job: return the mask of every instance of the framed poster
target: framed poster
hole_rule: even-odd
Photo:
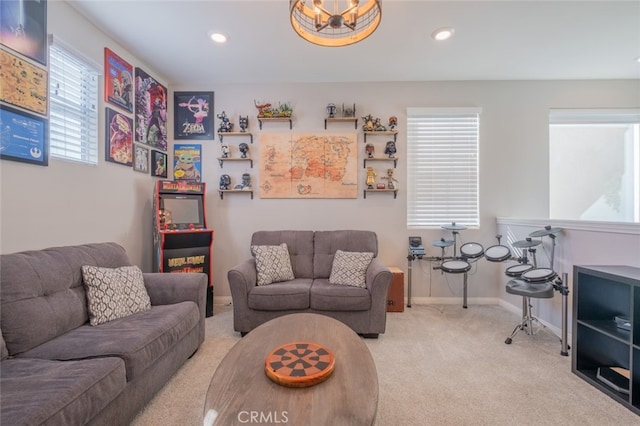
[[[201,145],[197,144],[174,144],[174,165],[173,170],[174,180],[179,181],[184,181],[196,183],[201,183]]]
[[[0,158],[44,166],[48,166],[48,123],[47,119],[4,105],[0,105]]]
[[[132,119],[110,108],[106,107],[105,120],[106,126],[105,149],[105,160],[131,167],[132,163],[133,127]]]
[[[123,108],[131,114],[133,111],[133,67],[109,49],[105,47],[104,52],[104,71],[105,77],[104,81],[105,95],[105,101],[112,104]]]
[[[28,110],[46,116],[48,103],[48,74],[46,69],[37,66],[7,51],[0,49],[0,68],[2,76],[2,84],[0,84],[0,100],[5,102]]]
[[[174,92],[174,139],[203,139],[214,140],[214,112],[213,108],[214,92]]]
[[[163,151],[167,151],[167,89],[141,69],[136,67],[135,72],[135,141],[141,143],[146,144]]]
[[[47,0],[2,0],[0,3],[0,43],[29,58],[46,66],[47,62]]]
[[[135,171],[147,174],[149,173],[149,149],[140,145],[136,144],[134,147],[134,158],[133,167]]]
[[[167,178],[167,154],[157,150],[153,150],[151,154],[151,175],[157,177]]]

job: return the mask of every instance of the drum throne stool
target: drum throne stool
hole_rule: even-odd
[[[514,329],[511,335],[505,341],[506,344],[511,344],[513,338],[519,331],[523,330],[529,335],[535,334],[533,327],[534,322],[540,323],[539,320],[532,315],[532,311],[531,298],[554,298],[554,288],[552,282],[532,283],[528,282],[522,279],[511,279],[506,285],[506,292],[510,294],[518,295],[522,296],[522,320]]]

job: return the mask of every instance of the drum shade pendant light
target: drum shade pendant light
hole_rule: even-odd
[[[372,34],[377,28],[381,20],[381,0],[290,0],[290,21],[297,34],[306,40],[317,45],[331,47],[347,46],[363,40]]]

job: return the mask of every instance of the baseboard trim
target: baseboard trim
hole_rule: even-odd
[[[449,305],[458,304],[462,305],[463,299],[458,297],[412,297],[412,304],[419,305],[427,305],[440,304]],[[467,298],[467,304],[470,305],[476,304],[479,305],[496,305],[500,302],[498,298],[482,298],[484,297],[475,298]],[[405,304],[407,303],[407,299],[405,297]]]

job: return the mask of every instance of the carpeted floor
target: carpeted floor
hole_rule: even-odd
[[[414,305],[401,313],[388,313],[387,330],[379,339],[364,339],[376,363],[379,383],[379,399],[376,425],[510,425],[640,425],[640,417],[571,373],[571,357],[560,356],[560,340],[546,329],[532,337],[520,332],[510,346],[503,343],[519,320],[517,316],[500,307],[491,305],[469,306],[468,310],[456,305],[429,306]],[[134,420],[133,426],[162,425],[201,425],[205,394],[216,367],[228,351],[241,337],[233,331],[231,307],[217,306],[215,315],[207,319],[206,340],[198,351]],[[309,426],[317,426],[310,420]]]

